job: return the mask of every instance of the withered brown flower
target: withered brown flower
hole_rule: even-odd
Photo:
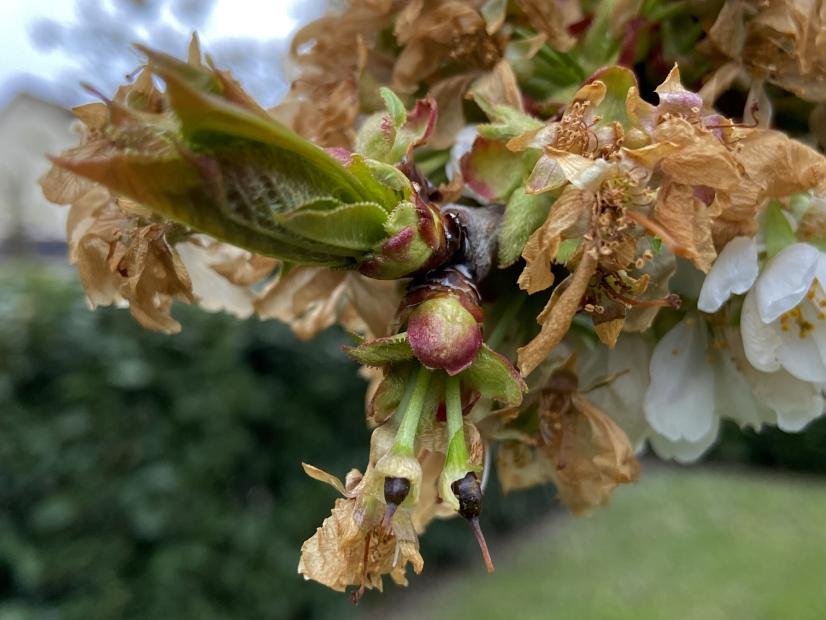
[[[388,528],[384,522],[385,512],[383,493],[384,477],[376,469],[377,463],[387,454],[393,442],[393,431],[388,427],[380,427],[374,431],[371,443],[370,461],[364,475],[357,470],[351,470],[344,484],[336,477],[310,465],[302,465],[309,476],[331,485],[345,497],[337,499],[331,514],[308,540],[302,546],[298,572],[307,579],[317,581],[337,591],[343,591],[349,586],[358,586],[354,600],[358,600],[365,589],[383,589],[383,575],[389,575],[397,585],[407,585],[406,568],[410,563],[417,574],[421,572],[423,565],[411,511],[405,507],[399,507],[392,515]]]
[[[295,267],[278,275],[261,294],[255,302],[255,310],[261,319],[276,319],[289,324],[294,333],[303,340],[309,340],[319,332],[338,322],[351,332],[377,337],[385,336],[402,298],[402,288],[396,280],[373,280],[354,272],[337,272],[315,267]]]
[[[760,2],[749,0],[731,0],[722,4],[717,18],[707,32],[714,47],[731,60],[731,64],[721,66],[711,80],[720,75],[724,76],[715,89],[719,93],[734,81],[741,69],[745,70],[758,82],[766,80],[794,93],[804,99],[817,102],[826,101],[826,36],[824,28],[826,17],[826,5],[820,0],[776,0]]]
[[[204,235],[193,236],[186,228],[157,217],[138,203],[124,198],[116,198],[107,189],[55,165],[40,180],[44,195],[54,203],[71,205],[67,227],[70,260],[77,265],[89,302],[93,307],[127,301],[134,317],[146,328],[169,333],[179,332],[182,326],[170,315],[173,301],[198,302],[208,310],[226,310],[244,318],[252,313],[254,294],[248,287],[272,271],[276,262],[218,242]],[[115,155],[125,147],[152,154],[171,148],[164,135],[175,131],[175,123],[166,110],[165,95],[158,90],[148,69],[143,69],[133,83],[120,87],[112,101],[84,105],[73,110],[80,122],[81,144],[58,156],[55,161],[93,161]],[[197,38],[193,38],[189,52],[189,63],[200,67],[200,51]],[[220,73],[230,92],[240,96],[230,77]]]
[[[563,368],[553,373],[542,393],[539,404],[539,433],[535,439],[536,447],[518,442],[507,442],[500,448],[497,461],[500,479],[506,492],[550,481],[554,483],[563,502],[577,514],[584,514],[597,507],[606,504],[617,486],[638,481],[639,465],[627,436],[615,422],[586,398],[579,390],[577,377],[570,369]]]

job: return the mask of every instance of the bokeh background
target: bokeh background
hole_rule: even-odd
[[[70,107],[90,100],[80,81],[110,93],[140,62],[129,43],[140,40],[180,56],[193,29],[199,31],[204,47],[266,105],[276,103],[286,90],[290,72],[283,62],[291,32],[326,9],[324,0],[1,0],[0,5],[0,620],[406,618],[704,619],[821,619],[826,617],[826,483],[826,421],[817,422],[800,435],[743,432],[730,426],[703,465],[680,468],[645,458],[642,483],[618,491],[612,506],[585,519],[574,519],[557,503],[552,487],[501,497],[494,479],[489,488],[483,520],[499,568],[495,577],[485,575],[471,536],[460,521],[436,522],[422,539],[427,571],[405,590],[390,587],[382,596],[371,592],[355,610],[346,597],[304,581],[295,573],[300,545],[328,514],[335,492],[303,476],[301,460],[342,475],[352,466],[363,467],[368,439],[362,413],[364,384],[339,349],[344,335],[332,329],[312,343],[299,343],[285,326],[178,308],[184,333],[170,337],[145,332],[121,309],[88,310],[73,270],[65,263],[64,211],[45,202],[35,181],[48,167],[42,155],[73,144]]]

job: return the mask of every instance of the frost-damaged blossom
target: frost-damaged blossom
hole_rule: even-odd
[[[623,430],[580,391],[577,375],[568,367],[564,366],[552,373],[540,394],[538,405],[538,432],[531,441],[535,447],[526,443],[510,442],[503,444],[497,456],[500,478],[505,492],[532,486],[541,482],[552,481],[557,489],[561,500],[575,513],[584,514],[599,506],[607,504],[617,485],[638,481],[639,467],[632,445]]]
[[[726,89],[741,72],[747,72],[754,81],[753,91],[762,90],[763,80],[768,81],[794,93],[805,100],[819,102],[826,101],[826,21],[826,6],[821,0],[775,0],[768,2],[757,2],[749,0],[729,0],[721,5],[720,12],[708,32],[709,39],[716,49],[730,59],[730,63],[719,68],[709,81],[714,83],[715,94]],[[710,100],[717,98],[712,94]]]
[[[552,263],[567,264],[571,280],[556,287],[546,308],[537,318],[542,328],[536,339],[520,350],[520,369],[529,374],[566,334],[575,314],[583,309],[591,315],[598,335],[607,345],[615,342],[629,309],[658,302],[643,298],[651,277],[642,270],[654,257],[648,239],[657,237],[673,255],[690,260],[699,270],[708,271],[717,256],[717,250],[737,234],[755,234],[758,215],[769,200],[822,186],[825,159],[810,149],[772,131],[738,128],[720,115],[703,110],[702,98],[682,87],[676,66],[657,90],[660,101],[656,107],[639,98],[634,76],[618,68],[602,70],[577,94],[560,119],[510,140],[508,147],[517,151],[542,149],[526,184],[530,194],[556,193],[546,221],[529,238],[522,252],[526,265],[518,283],[531,294],[553,285]],[[658,303],[664,306],[674,303],[667,296]]]
[[[309,465],[304,464],[304,470],[309,476],[329,484],[345,497],[336,500],[331,515],[302,547],[298,572],[308,579],[317,581],[337,591],[343,591],[349,586],[357,586],[361,591],[375,588],[382,591],[382,575],[389,575],[398,585],[407,585],[406,568],[409,563],[417,574],[421,572],[424,563],[419,552],[418,538],[413,524],[411,511],[404,507],[396,509],[389,523],[385,523],[384,477],[377,472],[376,464],[392,448],[393,436],[390,428],[375,429],[371,443],[370,461],[364,475],[354,469],[347,475],[345,485],[338,478]]]
[[[290,270],[282,269],[278,276],[264,289],[254,303],[257,315],[262,319],[275,319],[287,323],[301,340],[310,340],[319,332],[337,323],[352,332],[378,337],[386,335],[402,296],[398,282],[372,280],[353,272],[337,272],[315,267],[294,267]]]
[[[58,157],[42,182],[47,198],[70,205],[68,246],[92,305],[126,302],[146,327],[172,332],[180,328],[169,313],[174,300],[287,322],[302,340],[338,322],[355,340],[346,350],[368,380],[367,423],[373,432],[367,470],[352,470],[344,481],[306,464],[305,472],[340,492],[330,515],[302,547],[300,574],[359,599],[367,589],[382,589],[384,575],[404,585],[409,565],[421,572],[418,537],[433,519],[460,515],[469,523],[489,572],[494,565],[478,521],[493,453],[505,491],[551,482],[563,502],[580,515],[607,503],[620,486],[638,480],[640,449],[683,462],[695,460],[715,442],[723,419],[754,430],[769,425],[795,433],[823,413],[826,372],[826,158],[807,144],[771,127],[773,107],[783,127],[804,128],[812,102],[823,102],[822,2],[729,2],[709,8],[694,3],[485,0],[348,0],[298,33],[291,49],[295,79],[286,101],[266,112],[192,43],[187,62],[138,46],[148,65],[110,101],[79,107],[82,143]],[[824,101],[808,119],[815,135],[822,129]],[[741,116],[736,92],[744,81],[750,89]],[[718,97],[726,116],[711,108]]]
[[[322,17],[297,32],[292,45],[292,57],[301,70],[286,101],[277,110],[278,117],[289,122],[297,131],[324,146],[352,146],[355,136],[353,128],[362,107],[362,97],[374,97],[365,110],[371,112],[380,106],[372,92],[380,85],[392,85],[395,90],[406,93],[416,91],[421,83],[427,83],[443,110],[443,119],[437,140],[441,147],[448,146],[462,122],[461,98],[474,75],[493,67],[502,54],[502,43],[494,36],[501,25],[498,12],[482,15],[482,1],[459,0],[430,2],[417,0],[412,2],[353,0],[340,14]],[[438,72],[452,66],[454,73],[431,79]],[[341,52],[355,49],[355,54]]]

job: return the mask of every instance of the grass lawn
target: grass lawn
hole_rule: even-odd
[[[411,617],[432,619],[579,620],[603,619],[618,620],[823,620],[826,616],[826,482],[711,470],[649,470],[639,485],[619,490],[611,506],[583,519],[559,519],[544,528],[531,530],[531,539],[518,542],[513,549],[501,552],[495,576],[488,576],[478,567],[428,592],[409,593],[402,607]]]

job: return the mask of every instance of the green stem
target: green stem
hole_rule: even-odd
[[[416,436],[420,417],[428,389],[431,373],[428,369],[421,367],[409,379],[400,409],[403,417],[394,439],[393,451],[398,454],[413,456]]]
[[[461,398],[460,380],[458,376],[447,376],[445,388],[448,446],[447,464],[466,468],[469,457],[464,437]]]
[[[647,18],[654,22],[659,22],[678,15],[687,11],[690,7],[689,3],[684,0],[680,0],[675,2],[671,2],[656,7],[652,9]]]
[[[521,309],[528,296],[522,294],[518,294],[511,300],[510,300],[504,311],[487,341],[488,346],[495,350],[501,343],[504,338],[511,323]]]

